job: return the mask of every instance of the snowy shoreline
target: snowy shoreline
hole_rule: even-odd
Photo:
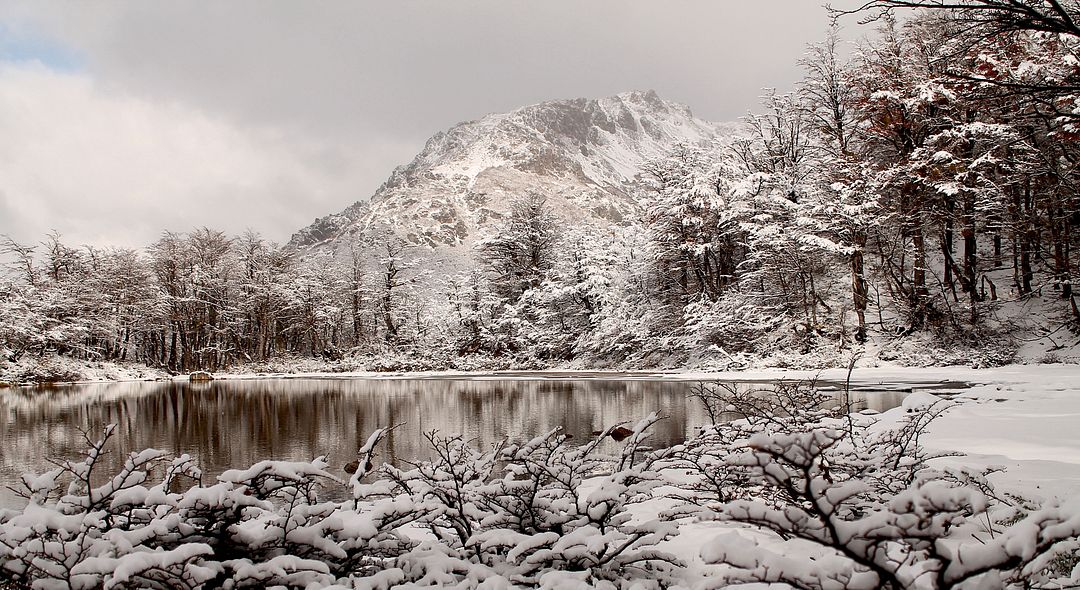
[[[1039,364],[977,369],[965,366],[935,367],[856,367],[851,374],[851,386],[887,385],[891,388],[921,387],[950,381],[971,384],[953,398],[960,402],[932,425],[925,443],[931,449],[963,455],[939,460],[944,464],[975,466],[1003,466],[1007,470],[994,476],[995,482],[1011,491],[1037,497],[1080,497],[1080,419],[1080,364]],[[475,372],[446,371],[382,373],[374,372],[271,374],[217,374],[214,379],[229,380],[289,379],[360,379],[385,380],[434,379],[498,380],[560,380],[565,379],[765,382],[779,380],[816,380],[842,384],[848,377],[846,368],[819,370],[759,369],[715,372],[697,371],[665,372],[537,371]],[[885,412],[885,417],[905,411],[901,407]]]
[[[980,368],[964,366],[930,367],[855,367],[850,376],[852,387],[886,386],[890,389],[922,389],[942,383],[962,383],[968,385],[953,398],[961,402],[934,423],[925,442],[928,446],[937,450],[964,454],[947,460],[956,464],[1007,467],[1006,471],[995,476],[999,482],[1016,487],[1017,491],[1048,493],[1057,497],[1080,496],[1080,416],[1080,364],[1041,364]],[[465,372],[461,371],[377,372],[232,373],[214,374],[214,380],[230,381],[319,379],[339,380],[602,380],[767,382],[781,380],[818,380],[832,384],[845,382],[849,376],[845,368],[817,370],[755,369],[736,371],[586,371],[582,370]],[[170,377],[115,379],[49,384],[53,386],[131,381],[188,381],[187,374]]]
[[[831,382],[844,382],[848,377],[848,369],[839,367],[819,369],[756,368],[717,371],[703,370],[643,370],[639,371],[576,369],[444,371],[327,371],[213,373],[213,380],[319,379],[418,380],[563,380],[730,381],[817,380]],[[978,368],[962,365],[913,367],[897,365],[866,367],[857,366],[851,373],[852,385],[901,384],[909,382],[918,385],[939,382],[955,381],[975,384],[1023,382],[1039,371],[1073,370],[1080,377],[1080,364],[1056,363],[1052,364],[1014,364],[998,367]],[[83,379],[48,382],[4,382],[9,387],[75,385],[79,384],[166,381],[189,381],[189,374],[169,375],[162,372],[146,375],[147,368],[142,373],[118,370],[126,368],[118,366],[98,377]]]

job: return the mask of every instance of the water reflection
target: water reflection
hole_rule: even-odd
[[[0,508],[20,503],[6,487],[16,485],[22,473],[48,470],[48,459],[75,458],[85,446],[81,431],[99,432],[108,423],[118,424],[105,472],[112,472],[128,451],[153,448],[194,455],[209,476],[267,458],[299,460],[327,454],[335,470],[351,460],[374,428],[403,423],[389,438],[379,458],[390,462],[427,456],[421,433],[434,429],[446,434],[462,434],[487,447],[505,438],[522,439],[561,426],[578,441],[589,439],[590,433],[620,421],[634,421],[657,409],[669,418],[656,425],[651,444],[658,446],[677,444],[709,419],[698,403],[686,398],[692,385],[687,382],[590,380],[377,380],[293,379],[285,380],[219,381],[202,384],[171,382],[91,384],[51,388],[14,388],[0,392]],[[897,406],[905,393],[894,391],[860,395],[876,410]]]

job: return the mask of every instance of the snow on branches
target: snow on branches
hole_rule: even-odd
[[[692,497],[710,499],[695,514],[747,527],[753,534],[725,533],[702,548],[701,557],[707,562],[725,566],[720,575],[725,584],[775,583],[797,588],[867,589],[1053,587],[1076,574],[1050,565],[1075,562],[1080,515],[1064,505],[1026,511],[1013,499],[996,496],[985,472],[933,468],[931,460],[940,456],[924,451],[918,441],[929,423],[951,404],[928,394],[906,404],[896,420],[881,419],[873,414],[853,414],[845,403],[830,409],[825,397],[802,384],[781,384],[773,392],[699,392],[725,410],[744,419],[714,427],[702,437],[721,441],[725,480],[719,486],[715,471],[685,458],[682,463],[699,483]]]
[[[706,576],[708,588],[758,584],[810,589],[1058,588],[1080,581],[1077,559],[1080,503],[1039,506],[995,492],[986,472],[938,467],[919,441],[928,424],[952,404],[928,394],[916,395],[891,414],[858,413],[807,383],[779,383],[760,390],[702,384],[692,396],[705,404],[713,424],[680,446],[655,451],[646,447],[650,430],[662,417],[655,412],[636,423],[615,424],[580,445],[557,428],[528,440],[478,448],[464,437],[426,433],[430,459],[374,467],[375,449],[393,427],[375,430],[364,445],[348,479],[336,477],[323,456],[310,461],[263,461],[206,482],[188,455],[172,459],[154,449],[130,454],[118,473],[110,476],[95,470],[114,433],[109,426],[78,461],[57,462],[54,470],[24,477],[21,492],[29,504],[20,511],[0,511],[0,586],[39,588],[568,588],[674,588],[692,584],[690,572]],[[686,534],[700,539],[691,555],[679,555],[671,541]],[[609,438],[622,442],[617,453],[602,452]]]
[[[524,443],[479,450],[462,438],[427,434],[433,458],[400,468],[383,465],[372,483],[360,481],[372,472],[373,449],[391,429],[378,429],[361,449],[355,475],[346,481],[330,473],[323,457],[306,462],[262,461],[248,468],[226,471],[213,483],[178,491],[181,476],[198,483],[201,476],[188,456],[169,461],[162,451],[133,452],[119,473],[99,484],[95,467],[114,433],[110,426],[89,447],[82,460],[58,463],[57,469],[22,480],[26,509],[0,513],[0,580],[35,588],[156,588],[463,587],[560,587],[572,581],[581,587],[660,587],[669,585],[679,560],[655,547],[676,533],[675,524],[655,518],[633,519],[628,508],[646,500],[659,480],[653,465],[664,453],[647,454],[642,445],[660,415],[654,413],[632,428],[618,457],[600,455],[600,442],[622,425],[613,426],[585,446],[569,446],[569,437],[557,430]],[[347,501],[328,500],[336,492]]]

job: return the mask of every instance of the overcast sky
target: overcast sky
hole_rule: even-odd
[[[314,219],[369,197],[394,166],[409,161],[430,135],[457,122],[550,99],[605,96],[633,89],[654,89],[664,98],[689,105],[696,115],[713,120],[734,120],[753,107],[763,87],[790,88],[800,75],[796,63],[808,43],[822,40],[828,15],[817,0],[517,0],[158,2],[57,2],[0,0],[0,232],[31,243],[53,228],[76,244],[143,246],[167,229],[182,231],[204,225],[238,233],[249,227],[279,242]],[[849,40],[864,34],[855,21],[844,23]]]

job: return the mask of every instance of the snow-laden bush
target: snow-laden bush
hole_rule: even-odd
[[[723,584],[770,583],[810,589],[1060,588],[1077,586],[1080,568],[1074,569],[1080,531],[1080,505],[1054,505],[1032,510],[1019,499],[995,493],[985,471],[931,467],[931,460],[942,457],[924,450],[918,441],[931,421],[951,404],[928,394],[910,396],[895,423],[872,415],[850,413],[850,405],[834,401],[802,383],[783,383],[766,392],[702,387],[694,393],[716,418],[723,413],[738,420],[715,426],[672,452],[680,461],[680,474],[691,478],[681,486],[695,516],[735,523],[752,534],[726,533],[707,544],[699,554],[706,562],[725,566],[719,576]]]
[[[618,587],[624,580],[637,580],[637,587],[659,586],[679,560],[656,549],[656,545],[677,533],[674,523],[657,521],[633,522],[627,507],[651,498],[653,488],[661,482],[654,467],[663,454],[644,454],[641,447],[649,428],[661,418],[655,413],[638,423],[632,431],[616,424],[582,447],[568,446],[568,437],[557,428],[520,445],[504,445],[483,453],[457,437],[443,438],[432,432],[426,435],[437,455],[433,461],[417,464],[410,469],[384,468],[398,491],[430,506],[429,532],[457,554],[486,565],[509,581],[529,587],[550,585],[562,577],[553,572],[577,572],[575,579],[589,583],[607,581]],[[617,430],[628,436],[619,457],[610,462],[596,453],[600,442]],[[490,477],[500,464],[505,466],[501,477]]]
[[[708,588],[760,584],[781,588],[834,589],[1054,588],[1078,586],[1080,504],[1037,506],[996,492],[984,472],[934,467],[937,456],[920,447],[921,434],[950,404],[926,393],[909,396],[902,411],[888,414],[858,413],[805,383],[782,383],[763,390],[701,386],[693,395],[705,404],[713,423],[698,436],[669,450],[649,451],[644,444],[658,413],[632,425],[614,425],[578,447],[558,428],[523,443],[504,443],[482,450],[461,437],[427,433],[431,459],[393,466],[375,464],[376,448],[394,427],[376,430],[361,448],[346,480],[333,474],[322,457],[308,462],[264,461],[205,482],[190,456],[171,458],[154,449],[131,454],[116,475],[97,472],[114,430],[109,426],[78,461],[57,462],[53,471],[23,477],[21,492],[29,504],[22,511],[0,511],[0,588],[487,588],[678,588],[688,570],[709,575]],[[707,566],[687,569],[678,557],[664,551],[664,542],[680,534],[701,534],[702,521],[727,523],[726,532],[700,538],[699,556]],[[607,437],[624,441],[616,456],[599,452]]]
[[[95,469],[114,431],[110,425],[100,440],[91,442],[83,460],[59,463],[57,468],[41,475],[24,477],[21,487],[30,504],[20,513],[0,516],[0,561],[5,578],[37,588],[151,587],[155,588],[246,587],[328,585],[343,577],[383,571],[386,560],[399,556],[416,544],[398,531],[404,525],[424,517],[406,499],[358,509],[352,505],[321,501],[317,493],[325,483],[341,482],[327,471],[322,457],[310,462],[263,461],[249,468],[224,472],[213,485],[196,485],[178,493],[183,481],[197,481],[201,475],[187,455],[169,461],[163,451],[151,450],[131,454],[118,474],[101,482]]]
[[[390,429],[378,429],[360,451],[354,475],[345,481],[330,473],[323,457],[309,462],[262,461],[246,469],[227,471],[206,485],[189,455],[170,460],[162,450],[131,453],[120,472],[109,477],[96,469],[114,430],[110,425],[99,440],[87,439],[88,448],[82,460],[59,462],[54,470],[23,478],[21,492],[29,504],[20,512],[0,512],[0,586],[43,588],[289,588],[346,587],[389,588],[434,587],[490,588],[575,586],[609,588],[666,586],[677,560],[654,547],[675,533],[675,525],[654,519],[632,521],[627,508],[648,496],[657,479],[653,464],[660,455],[643,455],[640,446],[658,417],[655,413],[635,426],[618,457],[606,459],[597,454],[598,443],[617,428],[613,427],[584,447],[569,447],[567,436],[556,430],[525,444],[480,451],[458,437],[427,436],[435,458],[404,469],[373,467],[374,449]],[[335,489],[349,501],[328,501],[322,496]],[[377,472],[386,477],[365,484],[365,477]]]

